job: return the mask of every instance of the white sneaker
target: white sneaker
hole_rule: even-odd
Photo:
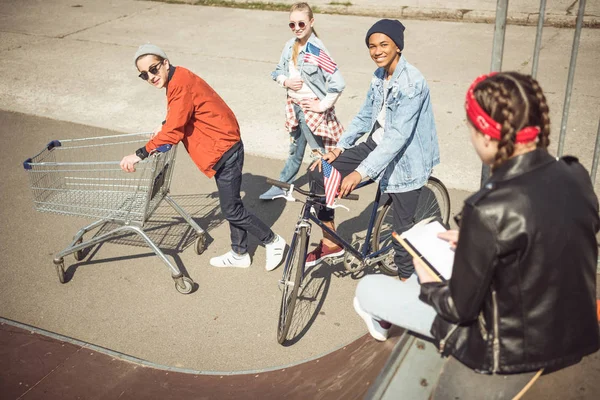
[[[266,251],[266,263],[265,268],[267,271],[271,271],[275,269],[282,262],[285,250],[286,244],[285,240],[280,236],[276,234],[276,238],[270,243],[265,245]]]
[[[359,316],[363,319],[367,326],[369,332],[373,338],[379,341],[386,341],[389,334],[389,329],[382,328],[380,325],[373,317],[362,309],[359,304],[357,297],[354,297],[353,304],[355,310]]]
[[[229,251],[223,255],[211,258],[210,260],[210,264],[215,267],[229,267],[246,268],[250,267],[251,263],[251,259],[248,253],[243,255],[239,255],[233,252],[234,251]]]

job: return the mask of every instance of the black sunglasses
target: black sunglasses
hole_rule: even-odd
[[[298,28],[300,29],[304,29],[306,27],[306,23],[303,21],[301,21],[297,23]],[[296,30],[296,23],[294,22],[290,22],[289,25],[290,29],[294,30],[295,28]]]
[[[152,65],[148,68],[148,72],[145,71],[140,73],[138,76],[143,80],[146,81],[150,78],[149,77],[148,73],[150,73],[153,75],[157,75],[158,72],[162,65],[164,61],[164,60]]]

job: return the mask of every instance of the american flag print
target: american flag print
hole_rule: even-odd
[[[322,50],[318,47],[308,42],[306,45],[304,61],[318,66],[325,71],[331,74],[335,72],[337,68],[337,64]]]
[[[324,184],[326,199],[326,204],[329,208],[334,205],[336,195],[337,195],[341,180],[341,176],[340,172],[333,167],[326,161],[322,159],[322,168],[324,180]]]

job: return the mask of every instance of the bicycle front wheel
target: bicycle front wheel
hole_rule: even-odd
[[[286,262],[282,279],[280,283],[282,287],[282,296],[279,316],[277,338],[279,343],[283,344],[286,340],[290,328],[304,269],[305,264],[308,240],[307,227],[300,227],[298,232],[295,234],[291,244]]]
[[[380,260],[377,265],[382,272],[388,275],[397,276],[397,268],[394,262],[394,253],[392,232],[394,232],[393,213],[391,209],[392,205],[392,199],[388,199],[379,212],[374,226],[373,241],[372,243],[373,253],[383,249]],[[415,224],[424,219],[431,217],[439,217],[447,225],[450,214],[450,199],[447,189],[439,179],[430,177],[426,185],[422,188],[415,212],[414,222]]]

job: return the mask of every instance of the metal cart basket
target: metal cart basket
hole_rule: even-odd
[[[121,158],[147,143],[150,134],[131,134],[64,140],[53,140],[37,155],[22,163],[29,176],[36,211],[87,217],[97,220],[78,231],[70,245],[55,256],[54,262],[60,282],[65,283],[64,256],[74,253],[75,260],[81,261],[84,256],[84,250],[115,237],[133,232],[139,235],[162,261],[170,268],[176,289],[181,293],[188,294],[193,290],[194,284],[193,280],[183,275],[177,266],[170,262],[143,230],[144,225],[163,199],[174,208],[197,233],[195,248],[197,254],[201,254],[205,247],[205,231],[168,195],[176,153],[176,146],[165,145],[137,164],[135,173],[123,172],[119,166]],[[97,235],[84,242],[83,235],[107,223],[116,224],[117,228]]]

